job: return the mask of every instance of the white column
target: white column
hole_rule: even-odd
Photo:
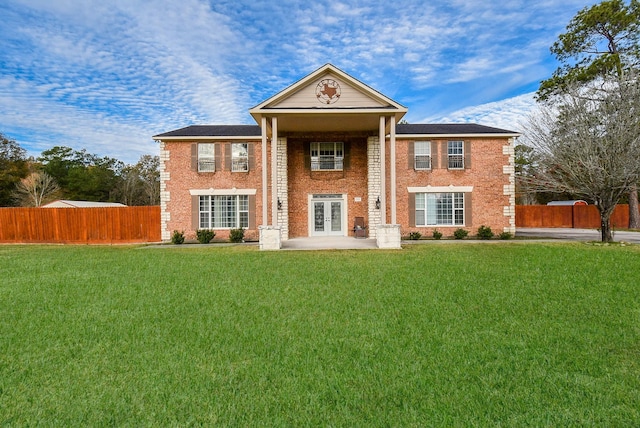
[[[277,117],[272,117],[272,130],[271,153],[271,160],[272,182],[272,226],[277,226],[277,200],[278,196],[277,191],[277,144],[278,140]]]
[[[262,147],[262,225],[268,225],[268,178],[267,145],[267,118],[263,116],[261,119]]]
[[[391,224],[397,224],[396,217],[396,153],[395,116],[391,116],[390,119],[390,188],[391,220]]]
[[[386,152],[385,121],[385,117],[380,115],[379,130],[380,154],[380,164],[381,174],[380,181],[381,193],[379,197],[381,202],[380,206],[381,214],[381,224],[387,224],[386,211]]]

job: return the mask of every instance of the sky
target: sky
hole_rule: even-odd
[[[328,62],[410,109],[404,119],[411,123],[477,123],[521,132],[524,117],[535,107],[534,93],[559,65],[548,49],[578,11],[597,2],[570,0],[415,0],[382,1],[374,0],[251,0],[1,0],[0,9],[0,131],[34,156],[57,145],[134,163],[144,154],[158,154],[159,147],[151,136],[195,124],[256,124],[247,111]]]

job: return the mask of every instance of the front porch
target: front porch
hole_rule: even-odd
[[[345,250],[368,249],[378,249],[377,244],[375,239],[358,239],[351,237],[346,237],[342,236],[338,237],[332,236],[326,237],[309,237],[291,238],[282,242],[281,250]]]
[[[260,250],[280,250],[284,249],[297,250],[336,249],[401,249],[400,225],[380,225],[375,238],[359,239],[347,236],[325,236],[303,237],[282,239],[282,231],[280,227],[266,226],[260,226]]]

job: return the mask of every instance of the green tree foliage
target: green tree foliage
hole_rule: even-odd
[[[117,159],[92,154],[83,149],[79,150],[64,146],[55,146],[42,152],[36,162],[27,160],[25,151],[14,141],[6,138],[0,133],[0,206],[27,205],[36,205],[54,196],[63,199],[109,202],[119,202],[129,205],[158,205],[160,201],[160,156],[143,155],[136,164],[128,165]],[[58,188],[51,192],[49,187],[45,187],[46,195],[36,199],[25,197],[32,194],[37,195],[41,185],[42,176]],[[18,189],[18,185],[32,172],[31,180]]]
[[[11,140],[0,134],[0,206],[10,206],[14,205],[13,192],[17,183],[27,176],[29,172],[27,159],[25,150],[20,147],[15,141]]]
[[[109,202],[116,201],[116,194],[115,190],[118,186],[120,179],[119,174],[124,165],[121,161],[107,157],[100,157],[88,153],[84,150],[77,151],[65,146],[56,146],[51,149],[44,151],[38,159],[42,163],[44,171],[55,179],[61,189],[61,196],[66,199]]]
[[[598,4],[583,9],[572,19],[567,27],[567,32],[560,35],[558,40],[551,46],[551,51],[562,65],[553,74],[551,78],[542,81],[537,93],[538,99],[545,100],[554,95],[562,94],[570,84],[578,82],[589,82],[611,74],[619,76],[626,70],[640,67],[640,0],[633,0],[627,5],[621,0],[606,0]]]

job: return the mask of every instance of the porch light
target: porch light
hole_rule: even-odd
[[[376,209],[380,209],[381,207],[381,202],[379,197],[378,197],[375,203],[375,207]]]
[[[278,210],[282,210],[282,203],[279,197],[277,199],[277,208]]]

